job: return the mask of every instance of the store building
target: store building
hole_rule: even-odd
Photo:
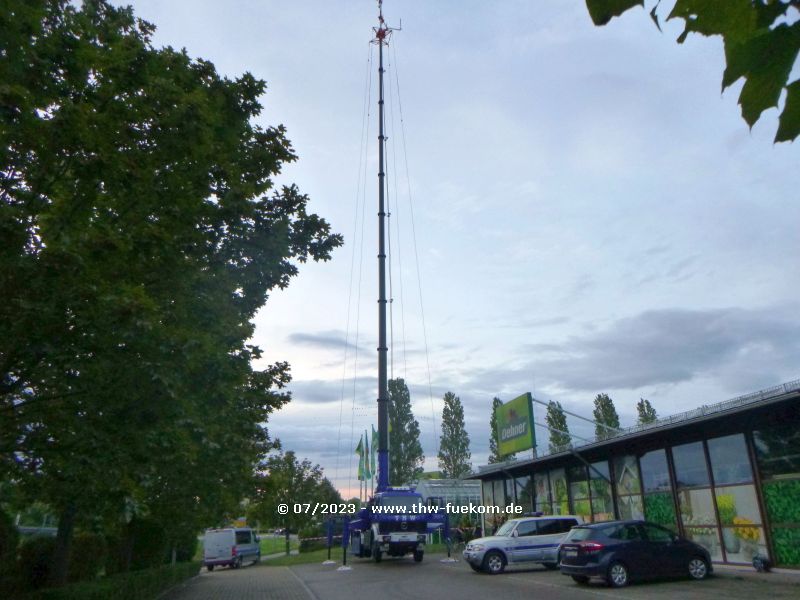
[[[663,419],[648,425],[626,429],[606,439],[574,447],[569,450],[525,460],[488,465],[471,477],[480,480],[482,505],[504,507],[512,503],[523,505],[523,511],[550,514],[576,514],[591,522],[620,518],[646,519],[664,525],[705,546],[715,562],[750,563],[755,554],[767,555],[777,565],[800,568],[800,380]],[[492,532],[506,517],[486,514],[483,531]]]
[[[481,505],[481,485],[479,481],[466,479],[425,479],[418,482],[415,489],[421,494],[424,502],[431,498],[436,498],[440,499],[442,506],[449,506],[467,508]],[[467,520],[472,525],[478,516],[465,512],[466,517],[460,518],[451,524],[458,525]]]

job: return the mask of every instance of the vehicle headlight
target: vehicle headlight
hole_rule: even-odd
[[[470,545],[469,544],[468,549],[474,551],[481,551],[485,549],[485,546],[480,544],[475,544],[477,545]]]

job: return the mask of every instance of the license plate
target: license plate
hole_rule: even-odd
[[[578,551],[576,550],[565,550],[563,554],[564,554],[564,556],[572,557],[576,557],[578,555]]]

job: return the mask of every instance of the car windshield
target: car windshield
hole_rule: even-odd
[[[514,528],[517,522],[515,521],[509,521],[502,525],[494,535],[501,536],[509,536]]]
[[[593,533],[592,529],[584,527],[573,527],[565,538],[565,542],[579,541],[583,541],[589,539]]]

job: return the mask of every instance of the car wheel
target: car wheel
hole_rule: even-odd
[[[372,547],[372,557],[375,563],[380,563],[382,559],[382,553],[377,543],[374,543]]]
[[[629,577],[627,568],[620,562],[614,562],[609,566],[607,578],[608,584],[613,587],[625,587],[629,582]]]
[[[545,562],[547,563],[543,563],[543,565],[546,569],[551,570],[555,570],[559,567],[557,563]]]
[[[688,562],[688,571],[691,578],[697,580],[705,579],[708,575],[708,565],[703,558],[696,556]]]
[[[424,553],[423,551],[414,551],[413,556],[415,562],[421,562],[423,561]]]
[[[492,551],[487,553],[483,561],[483,569],[490,574],[494,575],[502,573],[505,567],[505,560],[502,554],[496,551]]]
[[[576,575],[572,575],[572,579],[577,583],[580,585],[587,585],[589,582],[589,578],[588,576]]]
[[[214,565],[207,565],[206,569],[210,572],[214,570]]]

